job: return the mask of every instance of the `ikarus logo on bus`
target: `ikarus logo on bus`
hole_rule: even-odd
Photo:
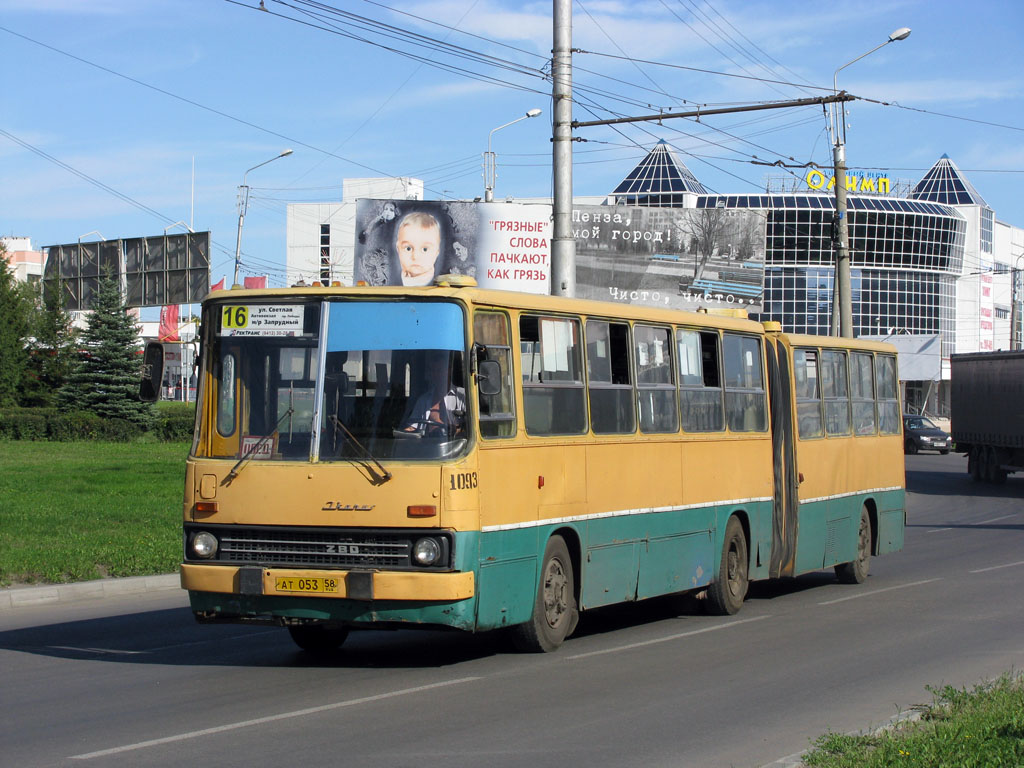
[[[368,505],[360,504],[348,504],[337,501],[328,501],[322,506],[321,510],[332,511],[370,511],[376,506],[372,504]]]

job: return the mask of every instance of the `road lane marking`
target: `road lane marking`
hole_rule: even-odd
[[[704,633],[732,627],[768,618],[771,616],[766,615],[733,621],[727,623],[676,634],[664,637],[601,650],[568,656],[568,660],[574,660],[612,653],[671,641]]]
[[[961,527],[966,528],[970,528],[1000,521],[1016,517],[1018,515],[1011,514],[973,523],[966,523]],[[931,529],[924,532],[927,533],[943,532],[953,530],[952,526],[943,528]]]
[[[1000,517],[978,522],[973,525],[981,525],[995,522],[1017,517],[1014,513],[1010,515],[1005,515]]]
[[[68,759],[87,760],[196,738],[263,724],[325,712],[342,708],[368,703],[479,680],[479,677],[468,677],[429,684],[375,695],[342,701],[324,705],[198,730],[73,756]]]
[[[280,634],[280,629],[275,628],[261,631],[240,633],[236,635],[173,644],[146,649],[146,652],[151,653],[161,652],[200,645],[207,645],[222,642],[235,642],[272,634]]]
[[[846,596],[828,601],[819,602],[819,605],[830,605],[845,601],[874,595],[887,592],[939,581],[942,578],[934,578],[932,579],[924,580],[866,592],[860,592],[854,595]]]
[[[101,655],[139,655],[148,653],[147,651],[129,650],[94,648],[52,645],[45,647],[49,649],[69,651]]]
[[[1024,561],[1018,561],[1016,562],[1000,565],[969,571],[969,573],[974,574],[997,570],[1005,568],[1014,567],[1024,565]]]

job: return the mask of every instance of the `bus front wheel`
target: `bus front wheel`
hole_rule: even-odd
[[[739,611],[746,596],[748,585],[748,570],[749,566],[747,544],[742,525],[737,517],[733,516],[729,520],[726,527],[722,553],[716,578],[709,586],[707,592],[708,606],[710,613],[718,615],[733,615]]]
[[[870,521],[868,512],[866,508],[862,508],[858,536],[856,559],[850,562],[837,565],[833,568],[840,583],[851,584],[859,584],[864,582],[868,575],[871,552],[871,546],[872,538]]]
[[[578,617],[575,595],[574,574],[571,557],[564,541],[560,536],[551,536],[546,547],[531,619],[513,628],[513,642],[519,650],[530,652],[550,652],[556,650],[575,627]]]
[[[338,649],[344,642],[348,635],[348,630],[343,628],[331,628],[320,625],[292,625],[287,628],[292,639],[299,648],[311,654],[328,654]]]

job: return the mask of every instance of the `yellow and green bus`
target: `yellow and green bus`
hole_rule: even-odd
[[[337,648],[352,629],[424,626],[479,631],[508,627],[522,649],[551,652],[572,632],[580,610],[673,593],[705,591],[712,612],[731,615],[740,609],[750,580],[778,578],[834,567],[840,582],[864,582],[871,557],[903,548],[904,476],[895,348],[880,342],[784,334],[777,325],[736,317],[478,289],[471,279],[445,276],[429,287],[308,287],[214,292],[203,303],[197,419],[185,477],[182,581],[199,622],[269,623],[287,628],[299,647],[316,652]],[[158,349],[153,350],[152,381],[159,385]]]

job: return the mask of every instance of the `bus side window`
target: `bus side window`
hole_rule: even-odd
[[[670,433],[678,431],[678,405],[672,359],[671,329],[637,325],[634,328],[634,342],[637,390],[639,399],[640,429],[642,433]]]
[[[821,354],[821,367],[825,415],[826,435],[851,435],[850,405],[847,364],[847,356],[845,351],[831,350],[823,350]]]
[[[501,371],[501,391],[495,395],[478,394],[480,435],[485,438],[513,437],[516,432],[514,401],[514,390],[512,380],[510,330],[508,317],[503,312],[477,311],[474,316],[474,341],[477,345],[478,364],[484,360],[497,361]]]
[[[851,387],[854,431],[855,435],[872,435],[876,434],[873,362],[871,353],[852,352],[851,357]]]
[[[767,415],[760,341],[756,338],[726,332],[724,336],[723,351],[725,378],[725,394],[726,418],[729,430],[736,432],[762,432],[767,430]]]
[[[681,421],[684,432],[707,432],[724,430],[724,417],[722,379],[720,371],[719,338],[717,332],[702,332],[681,329],[677,330],[677,341],[680,390],[679,394]]]
[[[820,380],[818,373],[818,356],[816,350],[796,349],[793,351],[794,365],[794,385],[797,403],[798,434],[801,439],[818,438],[823,436],[822,422]]]
[[[235,430],[236,396],[236,373],[235,356],[233,352],[225,352],[220,359],[219,372],[217,411],[217,430],[219,434],[226,437],[232,435]]]
[[[524,315],[520,319],[521,362],[524,398],[523,408],[527,433],[533,435],[579,434],[587,430],[585,399],[580,350],[581,330],[579,320],[561,317],[544,317]]]
[[[876,359],[876,388],[879,429],[880,434],[898,434],[900,427],[900,418],[896,369],[896,358],[890,355],[878,355]]]
[[[631,433],[635,431],[635,409],[629,357],[629,324],[589,320],[586,325],[588,383],[592,431],[599,434]]]

